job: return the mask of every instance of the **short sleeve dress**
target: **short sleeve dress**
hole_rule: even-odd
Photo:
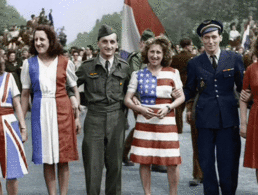
[[[254,168],[258,169],[258,63],[252,63],[247,69],[244,76],[243,85],[243,90],[247,89],[251,89],[251,91],[253,95],[253,104],[250,111],[249,116],[247,130],[246,145],[245,150],[244,163],[244,167]]]
[[[28,167],[25,154],[24,148],[22,142],[19,126],[19,124],[14,114],[13,105],[13,97],[20,95],[19,91],[14,78],[12,74],[6,72],[2,75],[0,75],[0,167],[0,177],[11,179],[23,177],[24,175],[28,173]]]
[[[134,132],[130,158],[133,162],[143,164],[172,165],[176,165],[181,164],[181,159],[179,145],[178,132],[175,119],[175,112],[174,109],[162,119],[155,117],[147,120],[143,115],[139,114],[137,116],[135,130]],[[170,67],[163,67],[157,76],[153,76],[147,67],[141,70],[133,72],[128,89],[131,92],[137,92],[140,96],[142,105],[151,108],[156,112],[161,108],[163,108],[172,103],[172,92],[173,88],[181,89],[183,85],[180,78],[179,71]]]
[[[58,56],[47,68],[37,56],[34,56],[29,59],[24,61],[21,78],[23,89],[32,89],[33,99],[31,113],[32,140],[33,148],[33,154],[32,159],[35,164],[40,164],[45,163],[50,164],[67,162],[75,160],[78,160],[77,141],[75,124],[73,111],[66,89],[66,84],[70,87],[76,86],[77,78],[74,71],[74,64],[63,56]]]

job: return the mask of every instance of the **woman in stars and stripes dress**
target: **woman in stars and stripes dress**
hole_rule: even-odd
[[[178,70],[168,67],[171,59],[171,46],[169,41],[165,36],[160,36],[148,40],[144,49],[142,52],[143,63],[148,64],[146,68],[132,73],[131,79],[125,99],[125,105],[139,113],[136,120],[135,132],[134,133],[131,151],[131,160],[136,163],[140,163],[140,174],[144,190],[146,195],[151,194],[150,186],[151,184],[150,164],[164,165],[167,166],[168,177],[170,194],[173,195],[177,194],[177,186],[179,178],[179,169],[178,165],[181,164],[181,158],[179,148],[179,144],[177,128],[175,118],[174,108],[183,103],[185,98],[181,89],[181,96],[173,101],[171,96],[173,88],[182,89],[182,84]],[[140,97],[141,104],[135,105],[132,99],[137,92]]]
[[[5,72],[5,60],[0,55],[0,177],[6,178],[6,188],[8,194],[16,195],[18,192],[18,182],[17,178],[21,178],[28,173],[28,168],[24,148],[22,142],[27,141],[27,132],[25,122],[20,103],[20,93],[17,86],[14,78],[12,74]],[[0,183],[0,195],[2,193],[1,181]],[[15,109],[16,115],[13,114]],[[19,122],[17,121],[16,117],[17,116]]]

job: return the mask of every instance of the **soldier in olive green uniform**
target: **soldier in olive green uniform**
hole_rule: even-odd
[[[125,94],[130,77],[130,71],[127,63],[114,55],[115,51],[118,46],[117,39],[117,35],[112,28],[104,24],[99,30],[98,41],[98,46],[100,50],[100,54],[96,58],[86,61],[81,65],[76,73],[78,77],[77,85],[84,84],[85,97],[86,97],[88,104],[88,112],[84,124],[84,136],[82,150],[85,173],[86,181],[87,194],[94,195],[99,195],[100,191],[103,167],[105,166],[107,170],[106,175],[106,184],[105,195],[121,195],[121,179],[122,159],[124,135],[126,119],[125,116],[123,102]]]

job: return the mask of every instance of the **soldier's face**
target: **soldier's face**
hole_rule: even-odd
[[[105,59],[110,59],[113,55],[114,57],[115,52],[118,47],[117,39],[117,35],[114,33],[112,34],[111,34],[107,36],[100,38],[100,40],[98,42],[98,46],[100,50],[100,55]]]
[[[218,30],[214,31],[213,31],[206,34],[202,36],[201,40],[202,40],[204,47],[205,51],[209,54],[216,54],[219,49],[219,45],[222,40],[222,36],[220,34],[219,36]]]

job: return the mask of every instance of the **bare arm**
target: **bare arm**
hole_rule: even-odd
[[[15,96],[13,99],[13,103],[14,109],[16,113],[18,120],[19,120],[20,128],[22,139],[23,142],[27,141],[28,137],[27,128],[26,130],[26,125],[25,121],[24,116],[20,102],[20,98],[19,96]]]
[[[22,90],[21,99],[21,106],[24,117],[26,117],[26,114],[28,110],[29,104],[30,89],[24,89]]]
[[[241,120],[240,124],[241,122],[240,127],[240,136],[243,136],[241,137],[246,138],[247,126],[248,123],[247,118],[247,107],[248,103],[243,101],[242,100],[242,99],[239,100],[240,106],[240,120],[241,118],[240,122]]]
[[[75,96],[71,96],[70,98],[70,102],[71,101],[74,112],[75,121],[76,125],[77,134],[80,134],[81,130],[80,119],[79,121],[80,112],[79,107],[80,99],[79,92],[77,86],[75,86],[71,88],[73,91]]]

